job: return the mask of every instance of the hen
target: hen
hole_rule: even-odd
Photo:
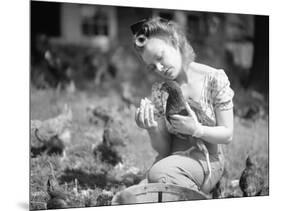
[[[248,155],[246,162],[246,167],[243,171],[240,178],[239,185],[243,193],[243,196],[246,197],[255,196],[259,196],[261,193],[263,189],[264,185],[264,181],[261,170],[259,169],[249,156]]]
[[[218,199],[223,198],[223,188],[221,182],[222,181],[218,181],[214,188],[211,192],[212,194],[212,198],[214,199]]]
[[[49,155],[53,154],[60,154],[60,155],[64,154],[65,143],[70,141],[70,137],[71,135],[69,129],[71,125],[72,119],[72,111],[66,104],[61,114],[53,118],[44,121],[34,120],[31,121],[31,127],[33,139],[31,141],[32,152],[36,151],[36,149],[39,151],[45,152]]]
[[[165,114],[168,121],[170,124],[170,116],[175,114],[185,116],[190,116],[190,115],[186,106],[186,102],[187,103],[184,99],[183,93],[182,92],[177,82],[173,81],[166,81],[162,86],[160,90],[168,93],[168,96],[166,104],[166,110]],[[208,171],[206,174],[204,181],[201,187],[201,189],[203,189],[209,180],[211,176],[211,168],[210,164],[209,153],[207,148],[202,139],[190,139],[190,141],[193,141],[195,146],[201,151],[203,152],[206,158]],[[180,134],[178,135],[182,136],[184,135]]]
[[[55,87],[59,85],[59,84],[64,85],[69,84],[71,80],[70,78],[72,69],[71,66],[70,61],[68,61],[66,57],[63,57],[63,55],[59,55],[56,51],[50,48],[48,49],[47,49],[44,55],[45,61],[46,61],[49,72],[51,73],[54,79],[54,85]]]
[[[93,149],[92,147],[94,157],[98,158],[100,161],[104,162],[113,166],[117,165],[118,163],[122,163],[122,158],[116,150],[107,145],[102,142],[102,143],[95,145],[93,145]]]
[[[120,151],[125,145],[126,147],[126,143],[128,140],[128,135],[126,130],[121,122],[115,119],[103,109],[99,107],[96,107],[93,112],[94,115],[98,117],[104,121],[104,126],[103,137],[102,142],[96,145],[94,145],[93,150],[94,156],[100,158],[100,160],[108,163],[114,166],[118,164],[118,163],[122,163],[122,158],[120,155]]]
[[[103,143],[110,147],[125,146],[126,146],[129,136],[127,131],[122,121],[118,119],[114,118],[110,111],[100,106],[98,106],[94,108],[87,108],[87,110],[91,110],[92,115],[100,119],[104,122]],[[92,122],[95,120],[91,119],[89,120]]]
[[[48,162],[50,166],[51,171],[51,175],[48,180],[47,183],[47,192],[50,197],[50,198],[47,202],[47,209],[54,209],[63,208],[67,208],[68,200],[69,197],[67,193],[60,187],[58,182],[54,174],[52,164],[49,162]]]

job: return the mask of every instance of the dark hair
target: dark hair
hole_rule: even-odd
[[[182,28],[176,22],[167,20],[159,17],[154,17],[156,18],[151,18],[147,20],[143,20],[136,23],[131,26],[131,29],[133,33],[133,45],[137,52],[142,52],[147,40],[152,37],[156,37],[164,40],[173,45],[174,47],[179,49],[182,55],[184,64],[188,65],[195,60],[195,54],[192,47],[188,41],[184,32]]]

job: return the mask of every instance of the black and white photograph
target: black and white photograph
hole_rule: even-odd
[[[224,200],[243,200],[242,198],[270,197],[269,178],[269,37],[269,14],[235,13],[210,11],[98,4],[93,1],[89,3],[80,3],[31,0],[29,4],[30,41],[29,50],[29,210],[37,210],[135,205],[148,204],[195,201],[199,203],[208,200],[217,200],[217,204]]]

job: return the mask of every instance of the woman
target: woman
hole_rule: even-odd
[[[178,83],[183,93],[186,103],[195,115],[186,116],[174,115],[171,118],[171,124],[168,124],[163,114],[165,111],[165,100],[161,100],[160,91],[161,83],[154,84],[152,90],[153,102],[145,98],[141,101],[141,105],[136,111],[136,122],[139,127],[147,130],[150,137],[152,146],[158,153],[156,161],[149,170],[147,176],[148,182],[157,182],[170,183],[203,191],[208,194],[220,179],[222,175],[224,167],[224,158],[221,145],[230,143],[233,135],[233,105],[232,100],[234,93],[230,87],[229,81],[224,71],[220,69],[216,69],[209,66],[194,62],[195,55],[192,48],[188,42],[185,35],[178,25],[174,22],[159,18],[154,18],[141,21],[131,26],[133,37],[134,46],[138,54],[149,71],[156,72],[163,81],[172,80]],[[205,174],[207,170],[207,166],[205,157],[201,151],[197,150],[190,151],[192,144],[191,139],[199,140],[203,140],[209,152],[212,172],[211,178],[205,186],[201,187],[204,181]],[[182,134],[185,138],[175,135]]]

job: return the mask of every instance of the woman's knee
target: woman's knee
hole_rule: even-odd
[[[166,183],[167,181],[167,168],[164,167],[164,165],[162,165],[161,161],[159,161],[152,166],[148,172],[147,177],[149,183],[158,183],[158,182],[162,183]]]
[[[165,183],[178,185],[180,186],[198,190],[198,185],[188,176],[179,171],[177,167],[160,161],[160,163],[156,163],[148,172],[147,177],[148,182],[151,183]]]
[[[159,183],[157,182],[166,183],[170,183],[177,184],[183,186],[194,186],[195,183],[197,186],[201,184],[201,179],[203,182],[203,170],[200,164],[192,159],[190,158],[176,155],[172,155],[165,158],[155,163],[148,172],[147,177],[149,183]]]

